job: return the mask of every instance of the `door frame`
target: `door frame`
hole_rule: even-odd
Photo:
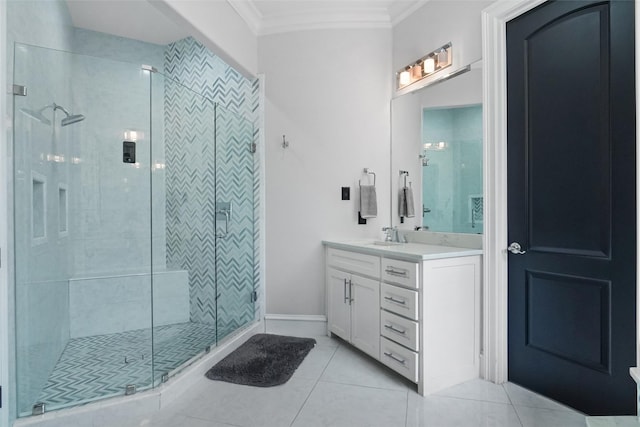
[[[9,394],[12,389],[10,385],[9,367],[10,357],[9,353],[10,341],[9,329],[11,308],[9,300],[9,269],[8,256],[9,250],[8,209],[4,208],[0,210],[0,247],[1,251],[0,258],[0,385],[3,389],[0,413],[0,427],[8,426],[10,415],[9,404],[13,402],[9,398]],[[3,125],[9,118],[7,97],[13,96],[7,93],[9,80],[7,66],[7,9],[6,2],[0,0],[0,90],[0,118],[1,122],[0,127],[0,201],[7,201],[8,194],[9,178],[8,134],[12,131],[12,127]]]
[[[507,103],[506,76],[506,23],[545,2],[547,0],[499,0],[482,11],[482,53],[484,67],[483,82],[483,129],[484,134],[483,155],[483,171],[485,207],[483,243],[484,253],[483,284],[483,340],[484,346],[482,372],[484,378],[499,384],[508,381],[508,262],[506,248],[508,244],[507,199]],[[640,58],[640,3],[636,1],[635,16],[635,42],[636,58]],[[640,227],[640,174],[637,174],[636,204],[638,209],[636,238],[639,250],[638,231]],[[636,365],[638,360],[640,337],[640,317],[636,308]],[[639,65],[636,61],[636,106],[640,97],[640,82]],[[636,147],[640,134],[640,108],[636,108]],[[640,292],[636,291],[636,307],[640,307]],[[636,170],[640,170],[640,154],[636,158]],[[640,281],[640,269],[637,270],[636,289]],[[637,251],[638,262],[640,262],[640,250]]]

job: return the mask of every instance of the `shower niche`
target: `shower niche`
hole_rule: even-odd
[[[130,63],[25,45],[15,45],[14,82],[27,87],[27,96],[14,96],[14,166],[15,282],[17,415],[25,416],[150,389],[167,380],[229,335],[255,320],[255,248],[254,157],[249,148],[255,141],[253,121],[197,93],[169,77]],[[225,221],[217,221],[217,200],[224,200],[234,211]]]

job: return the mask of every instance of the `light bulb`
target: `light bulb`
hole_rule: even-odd
[[[435,61],[433,57],[430,57],[425,60],[423,64],[424,72],[427,74],[433,73],[435,70]]]
[[[400,85],[406,85],[410,83],[411,79],[409,71],[404,71],[400,73],[399,80]]]

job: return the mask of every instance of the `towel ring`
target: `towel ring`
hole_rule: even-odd
[[[399,173],[402,177],[403,175],[404,183],[404,187],[407,187],[407,177],[409,176],[409,172],[404,170],[400,170]],[[411,183],[410,184],[411,186]]]
[[[373,185],[375,188],[376,182],[376,174],[369,168],[364,168],[362,172],[369,175],[373,175]],[[361,180],[359,180],[359,186],[361,186]]]

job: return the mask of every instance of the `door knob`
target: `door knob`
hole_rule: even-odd
[[[521,245],[519,243],[515,242],[512,242],[507,249],[510,252],[514,254],[525,254],[526,252],[527,251],[522,251]]]

